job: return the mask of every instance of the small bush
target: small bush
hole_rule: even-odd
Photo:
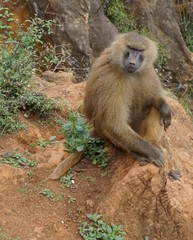
[[[44,46],[42,39],[43,35],[52,33],[52,29],[53,21],[49,20],[43,20],[36,17],[25,22],[29,25],[28,26],[26,31],[21,24],[20,24],[13,18],[13,14],[9,12],[9,8],[1,6],[0,9],[0,63],[0,100],[1,104],[0,111],[1,109],[0,118],[0,128],[1,134],[19,129],[24,126],[24,125],[19,122],[18,117],[18,113],[20,109],[30,112],[36,113],[41,117],[47,118],[56,107],[55,101],[49,100],[42,94],[40,94],[33,90],[32,77],[37,71],[40,71],[39,64],[40,64],[38,51],[36,47],[37,45]],[[18,27],[17,32],[14,32],[11,27],[11,23],[16,23]],[[50,58],[46,58],[50,61]]]
[[[90,136],[91,126],[87,125],[85,119],[79,114],[75,112],[72,112],[69,116],[68,120],[60,131],[60,133],[64,133],[65,137],[65,144],[66,148],[68,148],[70,152],[74,153],[75,151],[79,152],[83,151],[86,158],[91,159],[93,164],[97,164],[100,166],[105,167],[107,166],[106,155],[105,151],[103,149],[103,142],[101,139],[92,137]]]
[[[82,223],[81,227],[79,228],[79,232],[83,239],[88,240],[98,240],[96,239],[103,240],[124,240],[125,231],[124,233],[122,224],[117,226],[113,224],[108,225],[108,224],[101,220],[102,215],[92,214],[88,214],[87,217],[91,222],[90,224],[86,222]]]
[[[0,108],[0,125],[1,135],[5,132],[9,132],[24,128],[24,124],[23,124],[16,119],[16,117],[18,106],[17,102],[12,99],[6,99],[4,95],[1,92],[0,95],[0,103],[1,101]]]
[[[44,119],[47,118],[49,118],[54,111],[58,106],[57,107],[57,103],[55,100],[46,98],[43,94],[32,91],[33,92],[27,92],[22,95],[19,97],[20,103],[20,109],[23,110],[27,111],[30,115],[30,113],[35,113],[40,117]]]
[[[119,32],[124,33],[131,31],[137,31],[138,29],[136,19],[135,20],[134,16],[130,15],[126,12],[125,6],[122,0],[110,0],[108,4],[107,3],[106,13],[108,17],[111,21],[117,28]]]
[[[190,50],[191,51],[193,52],[193,22],[192,20],[187,17],[189,16],[184,16],[183,18],[182,16],[180,23],[179,23],[181,30],[183,36],[187,46]]]

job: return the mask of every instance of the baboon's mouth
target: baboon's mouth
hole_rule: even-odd
[[[136,72],[137,69],[134,67],[127,67],[126,69],[128,73],[132,73]]]

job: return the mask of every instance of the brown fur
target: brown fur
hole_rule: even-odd
[[[153,65],[157,55],[157,49],[155,43],[147,38],[136,33],[120,34],[115,41],[101,55],[93,64],[90,71],[87,83],[84,104],[84,112],[89,122],[93,124],[96,134],[105,139],[109,140],[115,145],[129,152],[132,151],[146,157],[148,162],[153,162],[159,166],[163,166],[163,157],[161,151],[156,147],[151,144],[157,145],[158,139],[159,141],[164,127],[165,129],[170,125],[171,117],[170,109],[165,99],[162,87],[159,78],[154,69]],[[129,73],[125,70],[123,62],[124,56],[128,50],[128,46],[133,49],[139,50],[144,52],[144,61],[138,70],[133,73]]]

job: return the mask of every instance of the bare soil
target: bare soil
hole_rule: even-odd
[[[48,180],[49,176],[60,161],[68,155],[64,150],[64,136],[58,133],[59,126],[53,125],[44,126],[38,122],[36,118],[30,119],[21,115],[21,120],[27,125],[27,130],[23,130],[13,134],[6,135],[0,138],[0,155],[11,153],[21,153],[28,159],[37,160],[38,166],[31,168],[15,168],[6,164],[0,164],[0,239],[5,240],[7,236],[12,237],[18,237],[22,240],[34,240],[38,239],[45,240],[82,239],[78,233],[78,229],[88,213],[95,213],[98,202],[102,201],[110,186],[110,174],[106,177],[105,170],[93,165],[89,160],[83,159],[74,169],[72,187],[68,188],[63,186],[59,180]],[[61,73],[55,74],[49,72],[44,74],[47,81],[51,75],[52,80],[49,82],[39,79],[36,83],[39,91],[44,92],[48,97],[59,98],[69,100],[72,108],[76,108],[80,105],[83,95],[84,83],[80,84],[78,88],[71,82],[72,78],[72,74],[65,74]],[[45,147],[38,146],[34,146],[37,140],[46,140],[52,136],[56,136],[56,143]],[[40,193],[46,189],[53,193],[53,199],[50,199]],[[67,115],[65,106],[60,114],[64,116]],[[69,202],[73,197],[75,202]]]
[[[104,176],[105,170],[91,164],[89,160],[83,159],[74,169],[72,187],[68,188],[63,185],[59,180],[47,180],[53,169],[53,159],[60,158],[64,154],[61,148],[63,147],[62,136],[58,136],[57,129],[51,126],[47,127],[42,126],[29,121],[28,124],[28,130],[6,136],[0,139],[0,154],[4,154],[9,152],[14,153],[23,153],[29,159],[35,159],[38,163],[37,167],[26,168],[15,168],[6,164],[0,164],[0,239],[5,239],[4,234],[10,237],[19,237],[19,239],[32,240],[39,239],[43,240],[54,239],[62,240],[63,239],[70,240],[81,239],[78,230],[82,222],[86,220],[86,213],[95,213],[97,204],[102,201],[110,186],[110,175]],[[51,136],[57,136],[58,143],[44,147],[31,146],[35,139],[37,140],[40,136],[47,140]],[[46,189],[50,190],[53,194],[53,198],[51,199],[39,193]],[[75,202],[69,202],[74,197]]]

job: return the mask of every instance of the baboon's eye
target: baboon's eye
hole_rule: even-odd
[[[144,59],[144,55],[142,54],[139,55],[139,60],[142,62]]]
[[[128,52],[130,51],[126,52],[125,56],[127,59],[130,55],[130,52]]]

